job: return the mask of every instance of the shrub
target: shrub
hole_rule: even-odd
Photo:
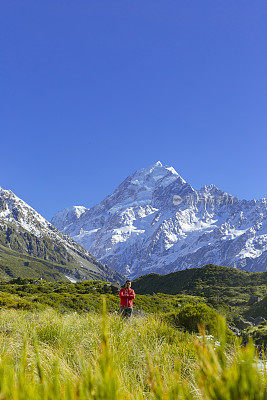
[[[213,334],[217,332],[217,327],[218,315],[215,310],[211,308],[204,303],[198,304],[187,304],[183,306],[180,310],[174,313],[170,313],[166,315],[167,320],[177,327],[185,329],[190,332],[199,332],[199,326],[204,326],[209,333]]]

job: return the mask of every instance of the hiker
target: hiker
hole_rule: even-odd
[[[133,308],[133,300],[135,297],[135,293],[133,289],[131,289],[131,281],[127,280],[124,287],[120,290],[119,294],[121,301],[120,308],[120,312],[123,318],[129,318],[132,316]]]

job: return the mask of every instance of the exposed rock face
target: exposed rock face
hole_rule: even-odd
[[[62,265],[68,265],[73,267],[72,272],[76,280],[90,279],[91,278],[109,280],[114,282],[123,280],[122,276],[96,260],[91,254],[71,238],[57,230],[55,227],[11,191],[0,188],[0,245],[11,249],[23,254],[27,254],[36,257]]]
[[[90,209],[75,207],[61,211],[54,216],[52,223],[63,232],[67,234],[89,251],[98,259],[120,272],[134,278],[148,273],[155,272],[164,274],[183,269],[211,264],[230,266],[249,271],[267,271],[267,244],[266,199],[256,200],[240,200],[212,185],[196,190],[179,175],[172,167],[166,167],[159,162],[151,167],[142,169],[125,179],[115,191],[100,203]]]

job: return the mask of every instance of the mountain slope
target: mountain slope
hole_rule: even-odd
[[[249,271],[267,271],[267,246],[266,199],[256,200],[240,200],[212,185],[196,190],[188,183],[171,167],[167,167],[158,162],[151,167],[142,169],[131,175],[110,195],[100,203],[90,209],[78,206],[62,210],[53,217],[52,223],[63,232],[69,235],[100,260],[116,270],[133,278],[152,272],[165,273],[204,265],[209,263],[235,267]]]
[[[58,264],[54,262],[44,260],[40,258],[27,255],[10,249],[0,245],[0,280],[4,280],[19,277],[23,278],[42,279],[49,281],[70,281],[75,282],[77,280],[77,272],[74,278],[73,269],[71,266]],[[88,270],[88,279],[94,279],[100,279],[102,277],[92,271],[90,275]]]
[[[6,259],[9,248],[15,253],[8,255],[13,257],[13,262],[20,259],[19,253],[31,256],[49,262],[46,266],[50,268],[51,263],[61,275],[65,269],[73,280],[93,279],[109,280],[113,282],[124,280],[122,276],[96,260],[89,252],[84,249],[72,239],[58,231],[52,224],[47,221],[38,213],[9,190],[0,189],[0,243],[1,247],[0,256],[0,268],[4,261],[4,254]],[[25,276],[26,269],[29,278],[30,270],[25,264],[25,269],[15,268],[17,275]],[[10,269],[10,275],[6,272],[8,277],[12,276],[12,269]],[[60,266],[65,267],[60,270]]]

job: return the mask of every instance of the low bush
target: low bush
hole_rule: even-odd
[[[208,332],[212,334],[217,333],[218,317],[217,312],[208,306],[204,303],[197,304],[187,304],[182,307],[178,311],[166,314],[165,318],[175,326],[179,328],[183,328],[191,332],[198,332],[200,326],[203,326]]]

